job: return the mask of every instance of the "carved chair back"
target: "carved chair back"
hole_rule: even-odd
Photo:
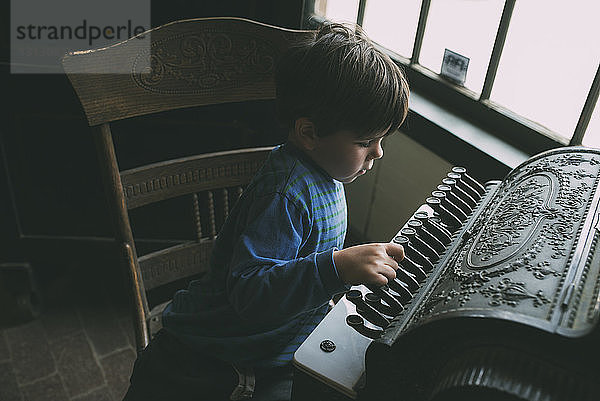
[[[174,22],[150,30],[118,44],[97,50],[70,52],[62,59],[63,67],[81,103],[94,136],[102,175],[122,262],[129,273],[133,298],[135,335],[137,350],[141,351],[150,341],[149,321],[150,313],[146,292],[183,277],[199,275],[207,268],[209,255],[218,230],[216,212],[227,215],[230,206],[263,163],[271,148],[265,147],[210,153],[160,162],[120,172],[115,153],[110,123],[136,116],[143,116],[168,110],[223,103],[275,98],[274,69],[279,55],[295,41],[310,34],[306,31],[285,29],[239,18],[201,18]],[[195,240],[138,257],[129,218],[129,210],[152,203],[180,196],[190,196],[194,212],[196,231]]]

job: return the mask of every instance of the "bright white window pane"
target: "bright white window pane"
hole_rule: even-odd
[[[465,83],[466,87],[478,93],[482,90],[488,65],[503,9],[504,0],[432,0],[431,3],[419,61],[420,64],[435,72],[440,73],[445,48],[470,59]]]
[[[324,17],[326,12],[326,6],[327,0],[315,0],[314,3],[314,13],[316,14]]]
[[[544,126],[568,139],[572,136],[589,90],[600,59],[600,24],[598,18],[600,7],[598,0],[528,0],[516,2],[505,45],[490,99]]]
[[[600,99],[596,104],[595,108],[590,121],[586,130],[586,132],[582,142],[586,146],[600,149]]]
[[[316,14],[324,16],[329,20],[336,22],[347,23],[356,23],[358,14],[359,0],[315,0],[315,5],[314,9]]]
[[[365,12],[363,20],[363,27],[369,37],[380,45],[389,49],[408,58],[411,57],[417,27],[421,4],[421,0],[406,0],[402,1],[394,0],[368,0],[366,3]]]

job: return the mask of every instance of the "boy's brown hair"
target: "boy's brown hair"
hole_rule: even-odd
[[[292,128],[297,118],[306,117],[312,121],[319,136],[325,136],[339,130],[349,130],[357,133],[359,137],[366,137],[385,131],[392,132],[400,127],[408,112],[409,87],[402,69],[384,53],[375,47],[358,24],[353,27],[335,23],[327,23],[307,40],[292,47],[279,61],[276,75],[277,93],[277,107],[279,118],[288,128]]]

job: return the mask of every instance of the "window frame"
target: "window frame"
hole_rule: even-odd
[[[516,0],[505,0],[505,1],[481,95],[461,85],[455,84],[443,78],[438,74],[422,66],[418,62],[426,26],[431,0],[422,0],[418,24],[411,58],[407,58],[381,46],[381,49],[403,68],[409,81],[411,88],[432,102],[454,112],[493,135],[511,144],[526,153],[532,155],[555,147],[581,145],[586,130],[599,96],[600,88],[600,64],[597,70],[575,129],[570,140],[536,122],[494,102],[489,99],[505,42]],[[302,22],[302,27],[306,29],[316,29],[327,20],[323,17],[313,13],[315,0],[305,0]],[[367,0],[359,0],[357,23],[362,25]]]

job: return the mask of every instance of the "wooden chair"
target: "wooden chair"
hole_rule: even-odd
[[[218,230],[216,213],[227,215],[230,205],[261,166],[272,147],[265,147],[225,151],[169,160],[120,171],[116,160],[111,123],[123,119],[175,109],[223,103],[275,98],[274,69],[279,55],[294,41],[307,35],[308,31],[290,30],[238,18],[200,18],[173,22],[148,31],[130,39],[102,49],[70,52],[62,59],[63,67],[82,104],[88,123],[92,126],[103,179],[122,262],[130,274],[133,298],[135,336],[138,353],[146,346],[156,328],[151,328],[165,304],[151,311],[147,299],[147,292],[184,277],[199,275],[206,270],[211,250]],[[130,223],[129,210],[179,196],[190,196],[195,215],[196,239],[138,257]],[[200,204],[208,205],[205,211]]]

